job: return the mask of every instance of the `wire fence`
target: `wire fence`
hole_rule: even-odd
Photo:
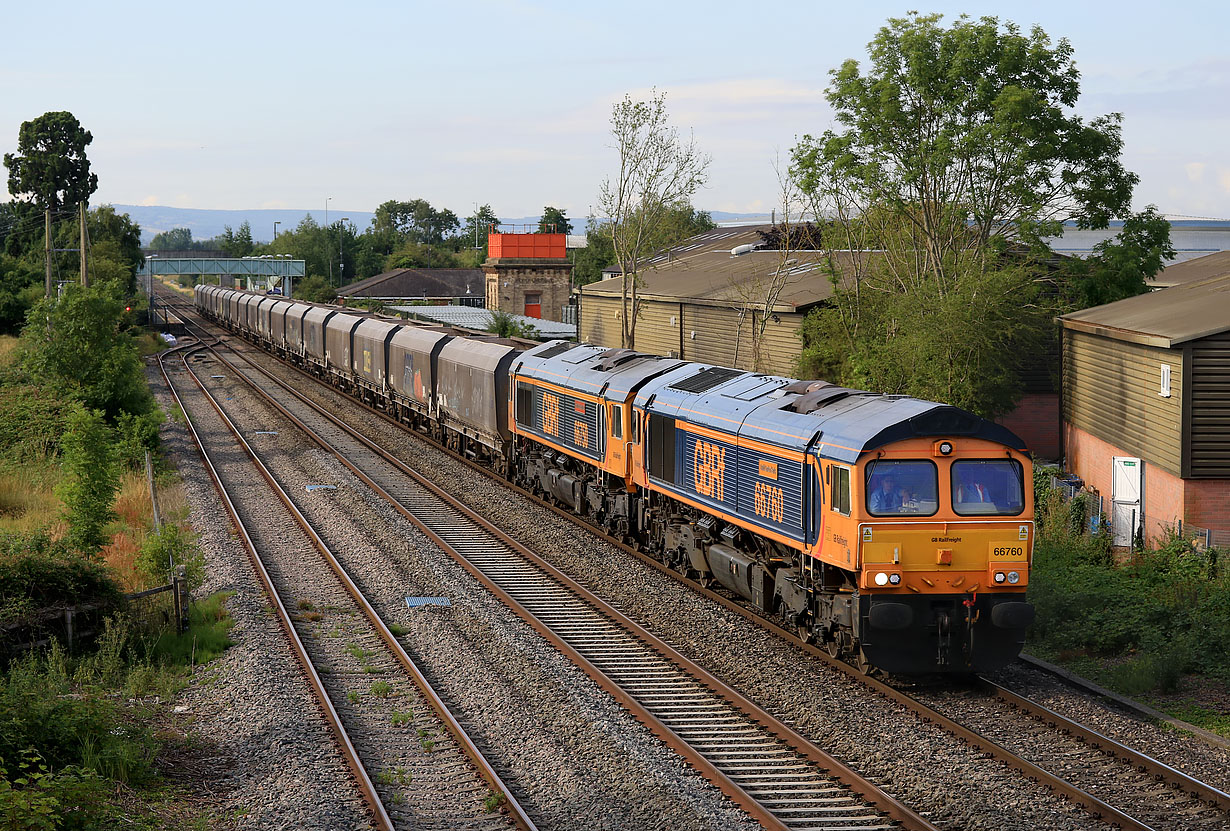
[[[1093,536],[1112,533],[1111,522],[1108,517],[1104,496],[1085,489],[1083,480],[1072,474],[1057,473],[1050,476],[1050,487],[1066,502],[1071,502],[1079,497],[1083,499],[1085,514],[1082,521],[1082,532]],[[1191,525],[1178,520],[1171,528],[1176,536],[1186,540],[1199,550],[1230,547],[1230,532]],[[1143,529],[1147,516],[1133,512],[1128,522],[1133,531],[1130,538],[1143,542]]]

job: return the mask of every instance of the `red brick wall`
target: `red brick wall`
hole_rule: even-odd
[[[1145,538],[1152,542],[1158,540],[1182,518],[1187,523],[1201,524],[1186,515],[1185,505],[1190,496],[1192,485],[1198,480],[1183,480],[1145,460],[1143,505]],[[1064,423],[1065,466],[1068,471],[1080,476],[1088,487],[1102,495],[1104,514],[1111,515],[1112,484],[1112,457],[1133,455],[1069,424]]]
[[[1184,516],[1185,523],[1201,528],[1207,528],[1226,533],[1230,531],[1230,479],[1185,479],[1185,496],[1186,508]]]
[[[1063,449],[1061,445],[1059,397],[1058,393],[1032,393],[1023,397],[1014,411],[996,421],[1010,429],[1024,440],[1036,457],[1045,460],[1056,460],[1061,457]]]

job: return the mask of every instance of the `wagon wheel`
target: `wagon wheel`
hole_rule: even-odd
[[[855,654],[855,665],[862,674],[870,676],[877,672],[876,668],[867,658],[863,650],[860,647]]]
[[[824,647],[827,654],[834,659],[839,659],[843,651],[840,632],[833,632],[833,637],[824,641]]]
[[[802,643],[809,644],[814,641],[814,634],[809,620],[804,616],[800,616],[796,621],[795,627],[797,635]]]

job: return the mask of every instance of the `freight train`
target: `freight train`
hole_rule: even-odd
[[[1031,463],[1022,441],[1009,430],[961,409],[903,396],[876,394],[818,381],[801,381],[619,349],[557,341],[534,346],[332,307],[212,286],[197,286],[195,304],[205,316],[507,478],[551,500],[704,584],[721,586],[793,626],[800,636],[869,669],[899,674],[960,673],[992,671],[1017,657],[1034,612],[1025,599],[1034,537]]]

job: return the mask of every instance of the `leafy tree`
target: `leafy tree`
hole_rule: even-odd
[[[545,206],[538,227],[538,233],[548,233],[571,234],[573,227],[564,210],[550,206]]]
[[[153,410],[153,400],[145,381],[141,363],[134,342],[123,330],[125,301],[121,288],[112,283],[100,282],[87,287],[69,284],[58,299],[43,299],[31,309],[23,336],[24,366],[34,380],[74,397],[90,410],[102,410],[112,422],[122,413],[145,414]]]
[[[0,334],[14,334],[20,331],[30,307],[44,292],[44,274],[39,267],[22,259],[0,253]]]
[[[311,302],[330,303],[336,299],[337,295],[336,289],[328,283],[327,279],[318,275],[312,275],[295,283],[293,289],[293,297]]]
[[[40,210],[60,211],[66,206],[87,201],[97,188],[97,176],[91,172],[85,149],[92,141],[92,136],[69,111],[47,113],[31,121],[23,122],[19,131],[17,154],[4,154],[4,164],[9,170],[8,189],[16,198],[27,194]]]
[[[616,263],[616,258],[609,223],[600,223],[591,216],[587,222],[587,245],[574,250],[574,263],[573,278],[575,286],[584,286],[605,278],[603,270]]]
[[[117,516],[112,508],[120,477],[111,434],[101,411],[78,407],[68,414],[67,428],[61,439],[62,465],[65,477],[55,491],[64,504],[68,530],[67,538],[71,547],[84,554],[96,556],[109,539],[104,527]]]
[[[664,244],[664,226],[673,207],[687,202],[706,180],[710,157],[700,152],[692,139],[682,142],[676,129],[670,125],[665,106],[665,94],[655,90],[649,101],[634,101],[629,94],[613,107],[611,119],[612,132],[619,155],[619,173],[601,183],[598,208],[610,219],[612,243],[622,275],[622,345],[629,348],[635,347],[635,330],[639,313],[638,292],[640,281],[639,273],[648,259]]]
[[[481,254],[481,259],[485,260],[487,255],[489,238],[489,234],[498,229],[501,221],[488,203],[480,206],[474,215],[467,217],[466,224],[456,239],[461,249],[477,247]]]
[[[1136,176],[1123,168],[1119,114],[1085,120],[1071,113],[1079,94],[1079,78],[1067,40],[1054,44],[1040,27],[1025,35],[1012,23],[962,17],[945,29],[939,15],[912,15],[889,20],[870,43],[867,72],[851,59],[832,72],[827,97],[844,129],[806,137],[792,150],[792,173],[814,216],[831,217],[822,247],[842,253],[829,260],[835,295],[828,307],[815,312],[804,329],[803,373],[886,392],[898,392],[949,402],[990,417],[1008,411],[1019,394],[1015,362],[1049,337],[1058,305],[1042,262],[1049,254],[1040,238],[1057,235],[1068,220],[1083,228],[1106,227],[1111,217],[1127,213]]]
[[[245,257],[251,255],[255,247],[249,222],[245,220],[239,227],[237,231],[232,229],[230,225],[225,225],[223,234],[216,238],[222,250],[230,257]]]
[[[793,151],[794,170],[804,191],[814,199],[820,215],[855,216],[878,206],[910,219],[925,268],[942,280],[946,261],[979,260],[988,241],[997,236],[1034,243],[1041,237],[1059,235],[1066,220],[1085,228],[1105,228],[1112,217],[1126,215],[1137,176],[1122,167],[1121,115],[1114,113],[1087,121],[1069,112],[1079,96],[1079,76],[1066,38],[1053,46],[1047,33],[1035,26],[1027,36],[1015,25],[988,16],[975,21],[962,15],[949,29],[941,27],[941,14],[890,19],[869,45],[870,65],[865,75],[853,59],[833,71],[826,95],[845,131],[805,137]]]
[[[155,235],[150,242],[149,249],[157,251],[182,251],[193,250],[194,246],[191,230],[187,228],[176,228]]]
[[[1064,288],[1068,307],[1076,310],[1112,302],[1147,292],[1149,279],[1153,278],[1175,254],[1170,238],[1170,223],[1158,213],[1155,206],[1149,205],[1146,210],[1125,219],[1123,227],[1114,239],[1106,240],[1095,245],[1093,255],[1086,258],[1073,258],[1067,261]]]
[[[389,200],[377,207],[372,223],[373,230],[378,233],[395,233],[405,241],[439,244],[460,227],[460,222],[454,213],[449,209],[436,210],[426,200],[416,199],[408,202]]]

